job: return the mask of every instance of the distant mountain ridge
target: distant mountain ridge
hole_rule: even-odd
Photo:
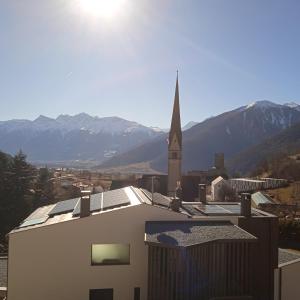
[[[53,161],[94,160],[100,162],[119,153],[126,151],[161,135],[162,131],[157,128],[153,129],[142,125],[136,122],[129,121],[118,117],[93,117],[85,113],[82,113],[74,116],[66,115],[60,115],[55,119],[44,116],[40,116],[36,119],[32,121],[26,120],[12,120],[0,122],[0,149],[10,154],[14,154],[21,149],[27,154],[30,161],[53,162]]]
[[[266,100],[254,102],[236,109],[208,119],[198,124],[183,132],[183,171],[209,168],[212,164],[213,156],[215,152],[224,152],[226,159],[231,159],[240,152],[252,146],[256,145],[300,121],[300,114],[299,105],[285,105],[277,104]],[[121,165],[128,165],[143,162],[150,162],[151,167],[158,171],[167,172],[167,152],[166,135],[163,136],[113,158],[103,163],[100,167],[106,168]]]
[[[69,132],[75,130],[87,130],[92,133],[97,133],[102,132],[106,133],[117,134],[129,132],[143,132],[147,133],[151,135],[154,132],[161,132],[160,128],[156,128],[155,130],[132,121],[130,121],[117,117],[105,117],[101,118],[97,117],[93,117],[85,113],[81,113],[73,116],[67,115],[59,115],[56,119],[48,117],[41,115],[33,121],[27,120],[18,120],[0,121],[0,127],[2,130],[13,131],[21,129],[28,129],[36,131],[55,130],[59,130],[63,132]]]

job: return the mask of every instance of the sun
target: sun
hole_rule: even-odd
[[[84,12],[89,14],[95,17],[107,18],[111,18],[118,15],[121,11],[123,7],[125,0],[79,0],[80,7]]]

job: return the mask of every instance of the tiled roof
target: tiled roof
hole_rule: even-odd
[[[0,257],[0,287],[7,287],[7,257]]]
[[[173,247],[186,247],[198,244],[219,240],[244,240],[255,241],[256,237],[227,221],[150,221],[146,222],[145,231],[145,242],[148,243],[161,244]]]

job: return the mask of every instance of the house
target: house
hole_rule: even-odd
[[[180,199],[167,197],[157,193],[153,194],[145,190],[132,187],[120,189],[63,201],[56,204],[39,208],[34,212],[9,234],[8,277],[8,300],[28,299],[33,300],[44,299],[76,300],[83,299],[145,300],[192,299],[222,299],[216,297],[234,296],[238,299],[273,299],[274,281],[274,271],[277,267],[277,218],[256,209],[251,210],[250,199],[245,199],[240,203],[223,203],[179,202],[179,207],[173,204]]]

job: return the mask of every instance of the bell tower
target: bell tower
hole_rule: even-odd
[[[181,123],[180,114],[179,95],[178,74],[178,70],[177,72],[176,85],[172,117],[171,126],[169,134],[168,157],[168,196],[175,196],[176,189],[181,180],[181,171],[182,149],[182,138]]]

